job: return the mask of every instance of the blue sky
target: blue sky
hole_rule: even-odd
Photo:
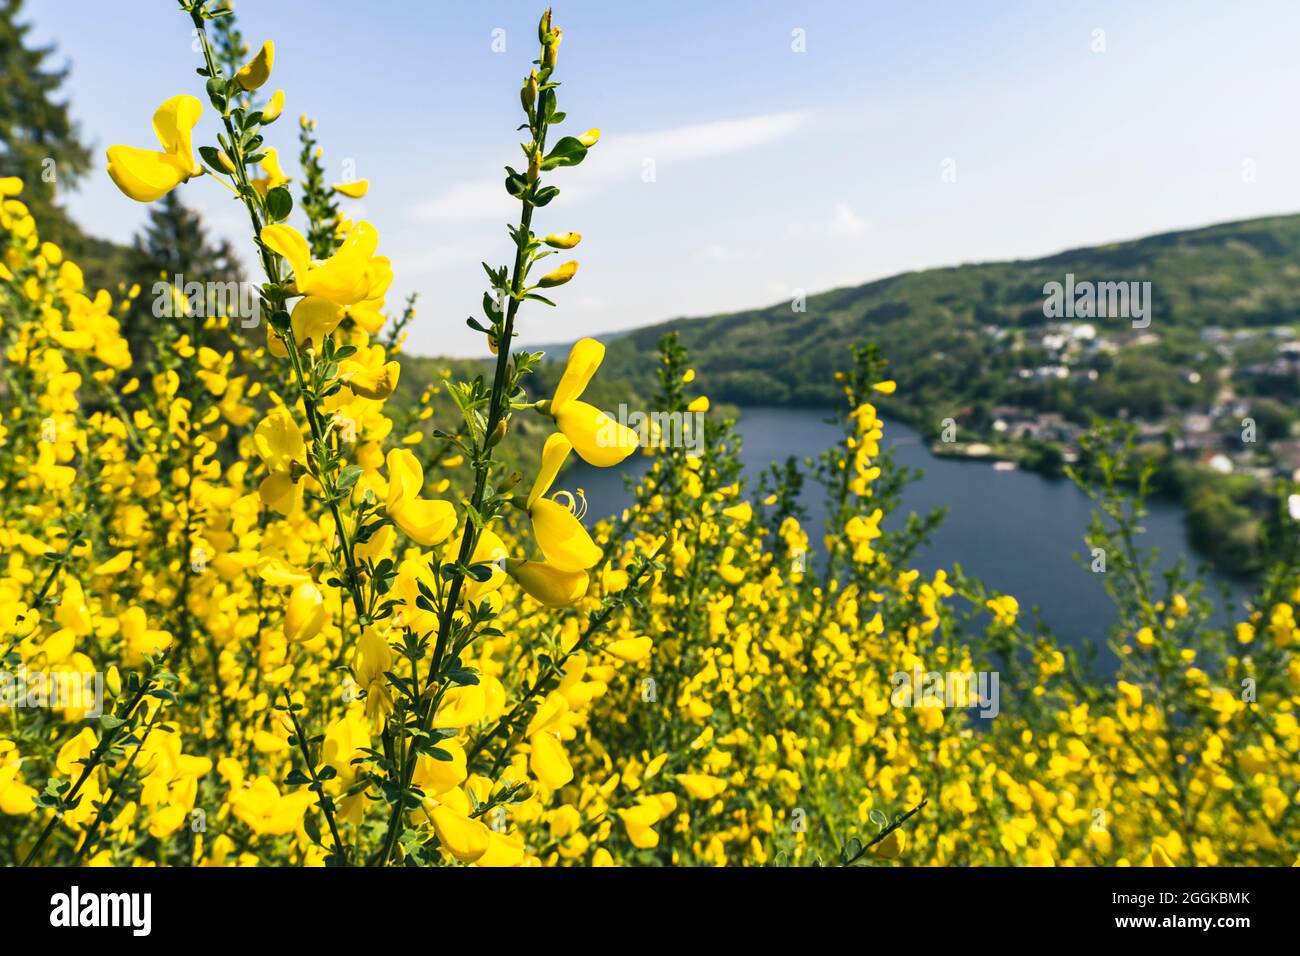
[[[603,139],[584,166],[555,175],[563,194],[534,220],[539,231],[582,231],[579,276],[556,294],[558,308],[524,312],[521,343],[560,342],[673,318],[753,307],[917,268],[1035,255],[1178,228],[1300,209],[1300,56],[1300,5],[1293,2],[802,2],[664,2],[653,5],[572,0],[554,6],[565,33],[559,75],[567,133],[600,126]],[[517,160],[517,90],[534,52],[538,3],[242,0],[236,7],[248,41],[276,40],[273,87],[286,89],[287,110],[268,138],[286,155],[296,155],[296,116],[314,115],[331,174],[351,160],[372,191],[350,211],[375,223],[397,273],[389,305],[416,289],[422,300],[408,349],[427,354],[481,355],[483,341],[463,324],[483,295],[480,261],[505,262],[510,250],[503,225],[517,212],[501,186],[503,164]],[[68,91],[75,116],[98,155],[113,142],[151,147],[150,115],[162,100],[179,92],[201,93],[187,19],[170,0],[29,0],[26,10],[37,37],[73,65]],[[117,193],[101,165],[67,202],[84,227],[126,241],[142,222],[146,210]],[[247,249],[246,221],[225,190],[200,178],[182,188],[182,199],[203,211],[211,227]],[[198,141],[212,141],[216,120],[207,108]],[[505,30],[505,53],[491,50],[497,29]],[[792,50],[795,30],[803,31],[805,52]],[[642,178],[646,160],[654,160],[654,182]]]

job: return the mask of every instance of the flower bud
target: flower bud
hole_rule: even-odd
[[[235,74],[235,78],[241,88],[247,91],[253,91],[262,86],[269,78],[273,66],[274,56],[274,43],[268,40],[251,60]]]
[[[570,249],[576,246],[581,240],[581,235],[576,232],[567,232],[565,233],[557,233],[546,236],[543,241],[546,245],[560,249]]]
[[[565,284],[572,279],[578,268],[578,262],[572,260],[565,263],[543,276],[539,281],[538,286],[544,288],[550,288]]]
[[[540,150],[535,150],[530,158],[528,170],[528,180],[535,183],[539,177],[543,157]]]
[[[488,438],[488,448],[496,446],[506,435],[508,431],[508,424],[507,420],[503,418],[496,425],[492,433]]]
[[[545,43],[542,61],[542,65],[544,69],[554,69],[558,54],[558,49],[562,39],[562,30],[557,28],[550,35]]]
[[[236,168],[230,156],[223,150],[218,150],[218,160],[219,164],[224,171],[231,175],[235,175]]]
[[[262,123],[269,124],[277,120],[283,111],[284,103],[284,94],[283,90],[277,90],[273,95],[267,105],[262,111]]]
[[[585,147],[590,148],[598,142],[600,136],[600,132],[599,128],[592,128],[583,134],[577,137],[578,141]]]
[[[538,92],[538,79],[535,71],[531,71],[529,77],[527,78],[521,91],[521,102],[525,111],[531,113],[534,108]]]
[[[312,583],[301,583],[294,589],[287,605],[284,618],[284,637],[291,643],[298,644],[312,639],[319,633],[325,623],[325,611],[323,597],[318,588]]]

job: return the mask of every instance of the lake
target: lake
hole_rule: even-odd
[[[1114,619],[1114,610],[1102,586],[1102,577],[1074,558],[1086,550],[1082,540],[1093,508],[1086,496],[1067,479],[1050,479],[1029,471],[997,471],[988,463],[934,456],[913,428],[886,421],[883,444],[894,448],[897,462],[925,473],[905,490],[901,508],[886,525],[897,527],[911,510],[923,514],[946,505],[948,514],[928,545],[918,553],[915,565],[927,573],[956,564],[994,590],[1016,596],[1026,620],[1030,609],[1037,606],[1044,622],[1066,643],[1075,645],[1086,636],[1099,642]],[[736,429],[743,439],[742,462],[751,495],[761,472],[773,461],[814,456],[841,438],[839,427],[827,423],[825,410],[750,407],[743,409]],[[637,454],[618,468],[597,469],[580,462],[562,479],[567,488],[583,487],[593,519],[617,514],[631,502],[622,476],[644,474],[650,461]],[[1180,508],[1168,502],[1151,501],[1142,543],[1160,549],[1162,568],[1184,555],[1193,567],[1202,562],[1191,548]],[[818,542],[826,510],[822,488],[810,479],[805,486],[801,503],[808,509],[810,540]],[[1247,593],[1240,584],[1231,584],[1235,602]],[[1114,664],[1109,652],[1101,647],[1102,662]]]

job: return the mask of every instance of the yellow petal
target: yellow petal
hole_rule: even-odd
[[[557,386],[551,404],[551,415],[557,416],[566,403],[581,396],[603,360],[605,353],[605,346],[597,340],[590,338],[583,338],[574,344],[569,354],[565,369]]]
[[[464,782],[467,776],[466,755],[461,745],[454,740],[450,739],[438,742],[437,747],[451,756],[452,760],[439,760],[427,754],[420,754],[413,777],[413,782],[428,795],[437,796]]]
[[[585,595],[589,580],[586,571],[570,572],[564,571],[542,562],[532,561],[523,561],[510,566],[509,573],[529,595],[547,607],[565,607],[574,604]]]
[[[268,323],[266,327],[267,329],[267,349],[270,354],[277,358],[287,358],[288,354],[287,346],[279,334]]]
[[[726,781],[714,776],[703,774],[677,774],[676,779],[693,798],[704,800],[710,800],[722,793],[727,787]]]
[[[544,445],[541,464],[527,500],[527,507],[531,509],[534,503],[548,492],[573,447],[570,441],[562,434],[557,433],[549,436]]]
[[[573,278],[578,268],[578,262],[572,260],[565,263],[543,276],[538,283],[539,288],[550,288],[565,284]]]
[[[895,859],[901,855],[906,847],[906,835],[902,829],[895,829],[879,843],[870,850],[871,855],[884,859]]]
[[[386,460],[388,475],[388,493],[387,506],[390,511],[403,501],[412,500],[418,496],[423,489],[424,481],[422,467],[414,454],[407,449],[402,448],[389,450]]]
[[[489,843],[487,851],[477,860],[475,865],[482,867],[511,867],[518,866],[524,860],[524,845],[522,840],[517,837],[489,830]]]
[[[438,838],[443,847],[462,863],[473,863],[485,854],[489,845],[491,831],[479,821],[470,818],[444,803],[432,809],[431,815]]]
[[[169,192],[187,178],[186,173],[177,160],[169,154],[116,144],[107,150],[109,177],[127,197],[139,202],[153,202]]]
[[[187,177],[199,174],[202,168],[194,162],[192,144],[192,131],[202,115],[202,104],[193,95],[183,94],[171,98],[161,104],[153,117],[153,127],[156,135],[167,153],[176,158]]]
[[[548,732],[542,732],[535,735],[530,739],[531,751],[529,762],[530,769],[539,781],[552,790],[559,789],[573,779],[574,774],[562,744],[554,735]]]
[[[610,642],[603,648],[605,652],[618,659],[627,662],[636,662],[644,659],[651,653],[653,645],[651,638],[644,636]]]
[[[587,463],[597,467],[610,467],[623,461],[639,447],[639,436],[635,431],[611,418],[604,412],[588,403],[571,399],[555,417],[556,424],[569,440],[580,457]]]
[[[333,190],[346,197],[355,199],[364,197],[368,191],[368,180],[363,179],[351,182],[339,183],[333,184]]]
[[[94,568],[91,573],[96,576],[119,574],[130,567],[133,555],[132,551],[123,551]]]
[[[454,506],[445,500],[430,500],[418,498],[401,502],[388,510],[393,520],[413,541],[422,546],[431,546],[445,540],[455,529],[457,522]]]
[[[310,640],[318,634],[324,625],[326,614],[322,594],[313,583],[307,582],[297,586],[292,593],[285,611],[284,628],[285,637],[291,643],[301,643]]]
[[[294,515],[300,503],[301,482],[293,481],[288,471],[277,471],[265,477],[259,485],[259,495],[265,504],[286,517]]]
[[[550,499],[542,498],[533,503],[530,513],[534,535],[538,545],[549,563],[562,570],[573,572],[582,571],[595,565],[603,554],[581,523],[567,507]]]
[[[455,687],[448,691],[444,696],[433,723],[434,727],[440,729],[454,728],[459,729],[481,721],[486,712],[486,696],[482,684]]]
[[[311,263],[310,247],[302,234],[292,227],[284,224],[273,224],[262,229],[260,236],[263,243],[286,260],[293,271],[295,277],[300,283],[309,272]],[[306,292],[300,286],[298,291]]]
[[[274,43],[268,40],[251,60],[235,74],[235,78],[241,88],[247,91],[253,91],[262,86],[269,78],[273,67],[274,57]]]
[[[344,380],[353,393],[371,400],[382,401],[391,396],[397,386],[400,374],[400,364],[392,360],[378,369],[368,369],[353,373]]]
[[[262,122],[266,124],[272,123],[281,115],[284,105],[284,90],[277,90],[270,99],[267,105],[262,111]]]
[[[275,587],[296,586],[311,582],[311,576],[306,572],[292,566],[282,558],[274,557],[269,557],[261,560],[257,566],[257,573],[263,581]]]
[[[299,426],[285,406],[279,405],[266,415],[254,430],[253,441],[255,450],[271,470],[288,470],[292,462],[306,462],[306,447]]]
[[[301,345],[305,345],[310,340],[318,350],[322,347],[324,338],[334,332],[343,317],[343,309],[332,301],[316,296],[305,296],[294,305],[291,316],[291,324],[295,339]]]

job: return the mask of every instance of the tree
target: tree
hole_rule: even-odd
[[[56,191],[72,187],[90,169],[91,155],[80,139],[80,131],[69,115],[68,103],[57,96],[68,75],[68,67],[52,68],[48,61],[54,47],[36,47],[29,44],[30,25],[18,23],[23,0],[0,0],[0,73],[5,79],[0,85],[0,175],[21,177],[26,185],[22,199],[33,212],[45,238],[77,248],[81,234],[56,204]]]
[[[240,281],[241,272],[236,254],[228,241],[212,242],[197,213],[185,206],[174,191],[150,205],[147,222],[135,238],[130,257],[130,274],[136,276],[142,287],[141,294],[127,318],[123,332],[135,354],[141,359],[148,359],[144,352],[152,337],[152,325],[158,321],[154,308],[157,297],[153,289],[156,282],[175,283],[179,275],[181,284],[195,281],[206,284]]]

